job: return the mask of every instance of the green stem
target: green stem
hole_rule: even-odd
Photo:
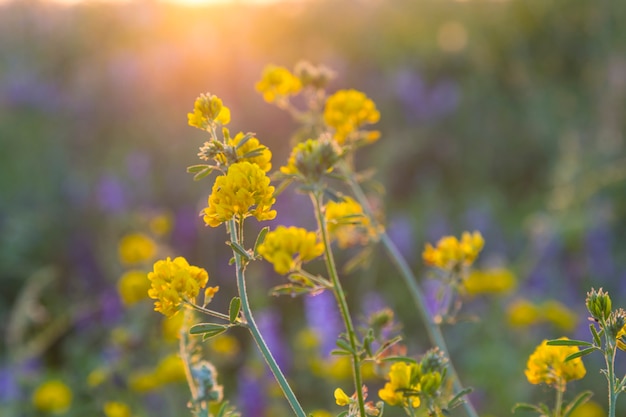
[[[605,354],[605,359],[607,367],[608,391],[609,408],[608,413],[608,417],[615,417],[615,409],[616,405],[617,395],[615,384],[616,381],[614,369],[615,352],[615,347],[609,347],[609,350]]]
[[[227,315],[213,310],[207,309],[196,304],[188,301],[184,302],[193,309],[203,313],[226,321],[230,321],[230,317]]]
[[[449,373],[453,380],[454,387],[457,392],[463,391],[463,387],[450,357],[444,337],[438,324],[433,321],[426,307],[426,300],[418,284],[415,276],[411,270],[408,264],[386,232],[380,233],[380,239],[408,288],[417,309],[425,324],[430,341],[436,346],[449,358]],[[347,179],[356,199],[361,205],[365,213],[373,223],[376,221],[366,196],[360,186],[356,181],[351,171],[346,166],[340,166]],[[466,398],[463,404],[466,412],[469,417],[479,417],[472,404]]]
[[[556,389],[556,394],[555,409],[554,416],[557,417],[561,417],[561,412],[563,396],[564,386],[562,387],[557,386]]]
[[[311,197],[315,210],[316,217],[320,231],[324,248],[325,259],[328,272],[333,287],[333,292],[337,301],[346,330],[352,352],[353,376],[358,401],[360,416],[365,417],[365,402],[362,389],[363,385],[361,371],[361,362],[358,350],[356,334],[349,311],[345,294],[341,285],[338,275],[332,251],[330,246],[331,244],[324,215],[322,212],[322,194],[318,192],[313,192]]]
[[[271,353],[254,320],[250,307],[247,294],[244,270],[245,266],[242,263],[241,257],[237,252],[233,251],[235,259],[238,292],[241,300],[241,308],[249,330],[260,352],[273,374],[295,414],[299,417],[307,417],[307,416],[292,390],[290,386]],[[235,243],[240,243],[236,221],[234,219],[229,221],[229,230],[231,241]]]
[[[208,407],[206,402],[200,402],[198,399],[198,390],[191,371],[191,360],[188,347],[189,342],[188,327],[188,315],[192,313],[188,310],[185,310],[184,324],[181,329],[180,334],[179,349],[179,353],[184,366],[185,377],[190,390],[193,406],[197,413],[197,417],[209,417]]]

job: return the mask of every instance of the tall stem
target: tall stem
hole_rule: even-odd
[[[333,288],[333,292],[337,301],[346,330],[352,353],[353,377],[359,408],[360,417],[365,417],[365,403],[362,388],[361,361],[358,352],[357,339],[352,320],[349,311],[346,298],[340,281],[338,275],[333,255],[330,246],[331,242],[328,233],[326,221],[322,211],[321,193],[317,192],[312,192],[311,197],[315,210],[315,214],[320,231],[324,248],[325,259],[328,272]]]
[[[557,385],[556,389],[556,393],[555,410],[554,417],[561,417],[561,410],[562,406],[563,394],[565,388],[564,383],[562,387]]]
[[[241,257],[237,252],[233,251],[235,259],[238,292],[241,300],[241,308],[248,328],[260,352],[282,390],[286,398],[297,417],[307,417],[307,416],[278,365],[261,334],[255,322],[251,311],[247,294],[244,270],[244,266]],[[230,234],[231,242],[239,244],[240,242],[239,229],[235,220],[230,220],[228,229]]]
[[[609,404],[608,417],[615,417],[615,412],[617,396],[616,390],[615,383],[616,382],[614,369],[615,355],[616,351],[614,346],[607,345],[608,349],[605,353],[605,359],[607,368],[608,390],[608,396]]]
[[[444,337],[438,324],[434,322],[426,307],[426,300],[417,282],[417,280],[406,261],[386,232],[382,232],[380,238],[392,261],[397,268],[413,299],[414,303],[426,326],[426,328],[430,341],[436,346],[449,358],[449,373],[453,380],[454,387],[457,392],[463,391],[463,387],[452,363]],[[340,167],[347,178],[351,189],[355,197],[362,207],[365,213],[373,223],[376,221],[366,196],[361,187],[355,179],[353,174],[346,165]],[[469,400],[465,399],[463,403],[466,412],[469,417],[479,417]]]

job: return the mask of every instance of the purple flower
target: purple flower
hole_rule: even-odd
[[[97,196],[96,196],[99,207],[104,211],[113,214],[121,214],[128,208],[127,200],[123,186],[118,177],[112,174],[106,174],[102,176],[97,187]]]
[[[256,321],[257,321],[257,325],[276,361],[281,369],[286,373],[290,366],[290,356],[283,340],[280,327],[281,321],[281,317],[275,310],[266,309],[258,313]]]
[[[304,297],[305,316],[309,326],[317,335],[320,340],[321,354],[327,357],[336,346],[336,341],[343,328],[341,322],[338,308],[333,295],[330,291],[325,291],[319,294]]]

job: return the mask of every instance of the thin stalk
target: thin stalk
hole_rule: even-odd
[[[261,334],[254,320],[250,307],[246,289],[246,285],[244,271],[244,266],[242,263],[241,257],[237,252],[233,251],[235,259],[238,292],[241,300],[241,307],[248,328],[260,352],[282,390],[286,398],[297,417],[307,417],[307,416],[278,365]],[[229,221],[229,230],[231,241],[235,243],[240,243],[236,221],[234,219]]]
[[[353,377],[356,390],[360,416],[365,417],[365,403],[362,388],[361,362],[359,358],[356,334],[349,311],[345,294],[339,280],[335,262],[330,246],[331,244],[324,215],[323,216],[322,209],[321,193],[315,192],[310,195],[311,197],[315,210],[316,217],[320,231],[324,248],[325,260],[329,276],[332,284],[332,288],[342,316],[352,351]]]
[[[198,412],[197,417],[209,417],[207,404],[198,403],[198,390],[191,371],[191,361],[188,350],[189,338],[187,324],[189,311],[185,310],[185,316],[184,321],[185,325],[180,330],[179,353],[182,360],[186,380],[190,390],[193,406]]]
[[[380,235],[380,239],[409,290],[415,305],[425,324],[430,341],[441,350],[449,359],[449,373],[453,380],[454,387],[457,392],[463,391],[463,387],[450,357],[444,337],[438,324],[433,321],[426,307],[426,300],[418,284],[415,276],[411,270],[408,264],[386,232],[382,231]],[[356,181],[351,171],[345,166],[339,166],[347,178],[356,199],[361,205],[365,213],[372,222],[376,222],[373,212],[365,194],[360,186]],[[479,417],[472,404],[466,399],[462,402],[466,412],[469,417]]]
[[[557,386],[556,391],[555,411],[554,414],[555,417],[561,417],[561,410],[562,406],[563,394],[565,386],[561,387]]]
[[[227,315],[213,310],[207,309],[196,304],[188,301],[184,302],[193,309],[205,314],[224,320],[228,322],[230,321],[230,317]]]
[[[616,381],[614,367],[615,355],[616,351],[614,346],[609,346],[609,350],[605,354],[605,359],[607,367],[608,391],[609,408],[608,413],[608,417],[615,417],[617,394],[615,384]]]

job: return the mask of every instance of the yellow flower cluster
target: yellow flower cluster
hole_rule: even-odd
[[[570,355],[579,351],[578,346],[551,346],[547,344],[547,340],[544,340],[529,357],[525,373],[528,380],[531,384],[538,384],[545,383],[561,391],[565,391],[565,386],[567,382],[583,378],[586,374],[586,370],[580,357],[566,362],[565,359]],[[560,340],[568,340],[568,338],[564,337]]]
[[[131,417],[132,413],[128,405],[124,403],[115,401],[105,402],[103,409],[104,413],[106,417]]]
[[[178,257],[172,260],[169,257],[165,260],[159,260],[154,265],[153,271],[148,274],[148,278],[151,282],[151,287],[148,292],[149,297],[157,300],[155,303],[155,310],[169,317],[175,315],[184,299],[195,300],[201,288],[205,287],[209,279],[208,274],[205,270],[196,266],[190,266],[186,259],[182,257]]]
[[[32,396],[32,402],[35,408],[40,411],[57,414],[65,412],[71,406],[73,394],[71,390],[66,384],[59,380],[50,380],[40,385],[35,391]]]
[[[505,268],[492,268],[494,269],[480,270],[472,270],[462,284],[466,293],[472,296],[482,294],[504,294],[508,293],[516,287],[517,280],[514,274],[509,270]]]
[[[375,103],[362,92],[352,89],[348,90],[339,90],[327,99],[323,115],[324,121],[327,125],[335,130],[335,138],[339,144],[343,145],[350,134],[359,130],[363,125],[377,123],[380,118],[380,114],[376,107]],[[369,132],[365,137],[369,143],[379,139],[379,132]]]
[[[230,166],[226,174],[216,178],[211,194],[208,199],[208,207],[204,209],[204,222],[211,227],[217,227],[222,223],[234,219],[240,222],[247,217],[254,216],[258,221],[275,219],[276,215],[276,210],[270,210],[275,201],[274,194],[274,187],[269,185],[271,180],[258,165],[244,161]]]
[[[271,151],[266,147],[261,145],[260,141],[256,137],[252,137],[237,149],[237,154],[241,161],[248,161],[259,166],[264,172],[269,172],[272,167],[271,161],[272,155]],[[241,131],[233,138],[229,140],[229,145],[237,147],[245,135]],[[247,154],[260,148],[259,155],[244,159],[243,157]]]
[[[188,113],[188,125],[204,130],[214,126],[218,123],[224,125],[228,124],[230,121],[230,112],[229,108],[223,105],[222,100],[216,96],[209,94],[202,94],[194,101],[194,109],[193,113]]]
[[[125,305],[132,305],[149,297],[147,293],[151,285],[146,272],[139,270],[130,270],[125,272],[118,281],[117,286],[118,293]]]
[[[346,197],[340,202],[331,201],[326,205],[325,216],[329,233],[333,239],[337,241],[340,248],[346,248],[360,244],[366,244],[369,236],[375,235],[375,231],[372,227],[369,219],[364,213],[361,205],[350,197]]]
[[[469,266],[474,262],[484,245],[484,240],[482,236],[478,231],[472,233],[464,232],[460,240],[453,236],[445,236],[438,241],[436,248],[427,242],[422,255],[425,263],[430,266],[434,266],[446,270],[451,270],[463,266]]]
[[[255,84],[255,89],[262,94],[265,101],[271,103],[284,98],[290,95],[294,95],[300,92],[302,85],[300,79],[293,74],[287,69],[283,67],[270,65],[264,69],[261,80]]]
[[[391,367],[388,375],[389,381],[385,385],[383,389],[379,390],[379,397],[388,404],[394,406],[398,405],[403,406],[411,406],[416,409],[420,404],[420,399],[418,395],[408,395],[407,391],[420,392],[420,384],[416,381],[419,373],[419,368],[417,364],[401,362],[396,362]]]
[[[133,391],[141,393],[151,391],[160,387],[165,384],[186,381],[184,364],[181,358],[176,353],[165,357],[159,362],[153,371],[137,371],[130,376],[129,385]]]
[[[141,233],[134,233],[123,236],[120,240],[118,247],[118,252],[121,263],[128,265],[137,264],[151,260],[156,255],[156,245],[152,239]]]
[[[322,254],[324,250],[323,244],[319,240],[315,233],[302,228],[279,226],[275,229],[267,234],[262,244],[259,245],[258,252],[269,262],[273,264],[276,272],[280,274],[286,274],[292,271],[299,269],[302,263],[314,259]]]
[[[281,173],[289,175],[299,175],[309,182],[315,183],[320,180],[323,175],[332,172],[334,166],[338,161],[340,157],[338,148],[332,141],[321,139],[317,140],[309,139],[296,145],[291,152],[287,165],[280,168]]]
[[[576,326],[578,321],[578,317],[576,313],[561,303],[555,300],[547,300],[540,304],[536,304],[524,299],[518,299],[511,304],[507,310],[507,318],[509,325],[516,327],[523,327],[548,322],[565,331],[572,331]]]

